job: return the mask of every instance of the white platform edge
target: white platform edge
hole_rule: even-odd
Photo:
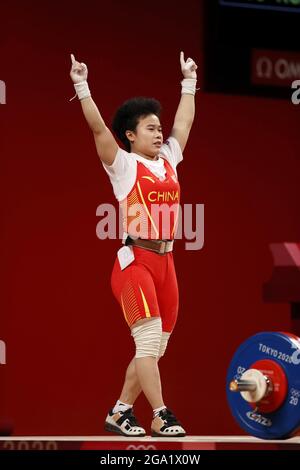
[[[249,436],[189,436],[182,438],[155,438],[148,436],[140,438],[109,436],[63,436],[0,436],[0,441],[60,441],[64,442],[67,441],[93,442],[91,441],[100,442],[116,442],[120,441],[125,442],[132,442],[130,441],[139,442],[196,442],[203,443],[208,442],[212,443],[216,442],[221,443],[253,443],[258,444],[262,443],[267,444],[300,444],[300,436],[291,438],[284,440],[264,440]]]

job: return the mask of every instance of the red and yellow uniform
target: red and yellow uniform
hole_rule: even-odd
[[[170,240],[174,238],[179,211],[180,193],[180,187],[175,172],[168,161],[164,160],[164,164],[166,171],[165,179],[161,180],[155,175],[141,162],[137,162],[137,174],[135,183],[127,197],[120,203],[123,216],[123,228],[126,233],[145,239],[149,239]]]
[[[160,162],[155,166],[142,157],[135,158],[135,154],[128,154],[124,156],[129,161],[119,159],[114,168],[104,166],[114,183],[112,175],[127,168],[134,168],[135,174],[135,180],[129,191],[125,189],[126,196],[119,200],[123,215],[123,226],[126,233],[135,237],[158,240],[174,239],[178,219],[180,199],[180,187],[177,179],[176,166],[182,157],[178,142],[172,137],[170,148],[162,148]],[[117,257],[112,271],[111,282],[112,290],[122,309],[126,322],[130,327],[137,321],[144,318],[161,317],[163,331],[171,332],[175,325],[178,312],[178,288],[172,252],[161,255],[133,245],[135,260],[122,271]],[[124,191],[124,187],[113,185],[116,196]],[[131,179],[134,171],[130,170]],[[121,179],[115,177],[119,184]]]

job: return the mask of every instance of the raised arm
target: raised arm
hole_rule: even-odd
[[[195,97],[194,97],[196,89],[197,76],[196,72],[197,66],[193,60],[189,57],[185,62],[183,51],[180,54],[180,62],[183,75],[181,98],[177,110],[174,121],[173,127],[171,132],[171,136],[175,137],[179,143],[182,151],[183,151],[186,145],[193,122],[195,113]]]
[[[72,68],[71,66],[70,76],[74,84],[76,94],[80,100],[84,116],[93,134],[98,155],[103,162],[108,165],[112,165],[119,147],[111,132],[106,125],[96,105],[91,96],[87,81],[88,71],[87,66],[83,63],[76,62],[74,55],[71,53]]]

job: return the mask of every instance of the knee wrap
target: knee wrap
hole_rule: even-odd
[[[146,357],[150,356],[155,357],[159,356],[161,342],[162,332],[162,325],[161,318],[150,318],[147,322],[146,322],[139,326],[133,327],[131,330],[131,334],[134,339],[136,347],[136,358]]]
[[[168,341],[170,337],[171,333],[167,332],[162,332],[161,342],[160,344],[159,357],[162,357],[165,353],[167,347]]]

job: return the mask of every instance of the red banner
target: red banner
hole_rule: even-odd
[[[300,53],[281,51],[264,50],[252,49],[251,72],[251,80],[252,84],[259,85],[282,86],[290,86],[293,81],[300,78]]]

